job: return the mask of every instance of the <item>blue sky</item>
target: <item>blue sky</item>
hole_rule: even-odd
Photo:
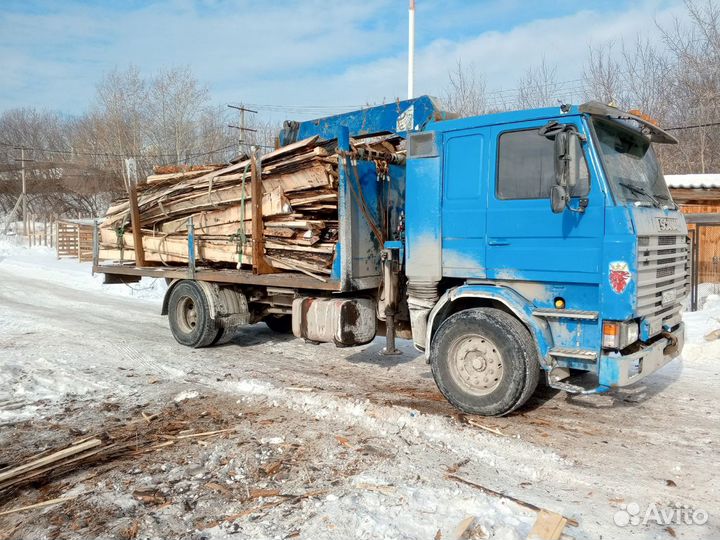
[[[106,71],[135,64],[148,76],[164,68],[186,64],[209,89],[214,103],[246,102],[255,104],[345,106],[366,104],[406,95],[407,2],[403,0],[285,1],[224,0],[92,1],[61,1],[3,0],[0,10],[0,110],[24,105],[79,114],[90,107],[98,80]],[[681,0],[599,0],[595,1],[533,0],[417,0],[416,92],[442,95],[450,71],[459,60],[484,76],[489,90],[512,89],[526,70],[544,59],[557,67],[559,79],[571,81],[582,76],[588,45],[611,41],[633,41],[638,34],[655,41],[660,39],[655,23],[665,24],[685,15]]]

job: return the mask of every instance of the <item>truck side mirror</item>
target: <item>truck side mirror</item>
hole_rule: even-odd
[[[576,132],[572,131],[565,132],[567,137],[567,152],[566,157],[567,171],[567,185],[570,192],[577,185],[579,173],[579,158],[578,151],[580,148],[579,140]]]
[[[570,154],[569,156],[570,139],[569,132],[564,130],[557,133],[554,140],[555,168],[555,181],[557,186],[568,186],[569,166]]]
[[[568,199],[568,195],[567,191],[565,187],[560,185],[556,185],[551,187],[551,206],[553,213],[561,213],[566,208]]]

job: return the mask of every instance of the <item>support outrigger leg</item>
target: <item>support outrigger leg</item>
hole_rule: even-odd
[[[386,303],[384,311],[386,326],[386,343],[385,347],[381,352],[382,355],[399,355],[403,353],[397,349],[395,343],[395,317],[397,310],[398,284],[399,249],[394,246],[389,248],[390,242],[386,242],[386,248],[382,250],[381,255],[384,273],[384,292]]]

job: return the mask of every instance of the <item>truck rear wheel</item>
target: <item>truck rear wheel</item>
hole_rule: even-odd
[[[463,412],[488,416],[500,416],[508,413],[522,405],[533,394],[539,378],[539,364],[534,343],[527,329],[515,318],[501,310],[489,308],[477,308],[462,311],[451,316],[442,323],[431,343],[430,360],[433,376],[439,389],[448,401]]]
[[[168,315],[170,327],[173,335],[178,343],[195,348],[208,346],[216,339],[219,330],[214,319],[211,318],[207,300],[203,291],[197,284],[191,281],[183,281],[176,285],[170,295],[168,306]]]

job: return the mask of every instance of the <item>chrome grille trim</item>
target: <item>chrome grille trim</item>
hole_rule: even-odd
[[[645,318],[650,328],[656,329],[653,334],[659,333],[663,327],[672,328],[681,321],[681,304],[683,299],[689,292],[689,248],[686,235],[665,235],[643,236],[638,238],[637,280],[637,297],[636,316]],[[670,291],[676,291],[676,298],[672,303],[662,306],[662,295]]]

